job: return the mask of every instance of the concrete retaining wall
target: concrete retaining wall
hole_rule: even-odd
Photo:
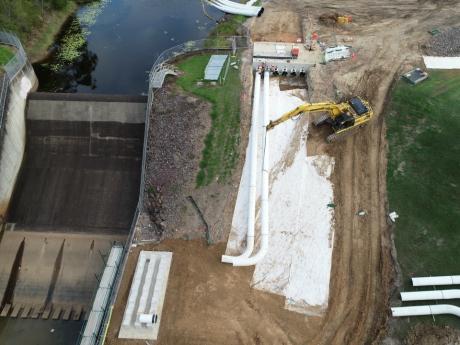
[[[11,83],[8,90],[9,96],[7,107],[4,117],[4,125],[0,134],[0,224],[5,218],[6,212],[10,201],[20,168],[24,153],[26,133],[25,130],[25,117],[26,101],[28,92],[37,88],[38,84],[37,78],[32,68],[26,66],[23,71],[19,73]]]
[[[142,124],[145,122],[145,104],[148,98],[141,96],[107,95],[43,93],[32,93],[29,98],[29,107],[27,117],[30,120],[67,121],[116,122],[121,123]]]

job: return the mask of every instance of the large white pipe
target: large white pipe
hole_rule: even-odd
[[[261,10],[263,13],[263,8],[258,6],[253,6],[245,4],[237,3],[233,1],[227,0],[209,0],[216,3],[220,3],[221,5],[236,9],[241,10],[245,12],[250,13],[255,16],[255,15],[259,15],[259,12],[261,15]]]
[[[432,300],[452,299],[456,299],[460,298],[460,289],[452,289],[448,290],[443,290],[423,291],[405,292],[401,292],[401,300],[404,301]]]
[[[249,192],[247,231],[247,241],[245,251],[239,256],[233,256],[223,255],[221,261],[225,263],[233,263],[236,258],[248,258],[252,253],[254,246],[255,211],[256,201],[257,164],[258,129],[258,118],[260,98],[260,91],[261,77],[260,73],[256,72],[254,87],[254,93],[252,115],[252,128],[250,132],[250,142],[249,157],[246,157],[250,164],[250,180],[248,194]]]
[[[398,307],[391,308],[392,314],[394,317],[417,316],[428,315],[451,314],[460,317],[460,308],[456,306],[452,305],[427,305],[423,306]]]
[[[210,1],[222,3],[220,4],[234,8],[246,10],[260,9],[261,8],[257,8],[257,7],[244,4],[238,3],[228,0],[212,0]]]
[[[244,6],[246,5],[240,6],[230,1],[225,2],[224,0],[209,0],[208,2],[215,7],[224,12],[234,14],[239,14],[247,16],[258,16],[261,10],[262,9],[258,8],[251,6]]]
[[[233,260],[233,266],[247,266],[254,265],[264,258],[268,250],[269,244],[269,168],[269,144],[267,128],[266,127],[269,122],[269,73],[267,70],[264,74],[264,84],[263,107],[264,118],[263,116],[262,130],[264,131],[263,155],[262,178],[261,205],[261,234],[259,251],[254,255],[248,258],[239,257]]]
[[[238,4],[231,1],[225,0],[207,0],[207,3],[211,5],[224,12],[232,14],[238,14],[248,16],[259,16],[263,13],[264,9],[261,7],[252,6],[248,6],[243,4]]]
[[[414,286],[424,286],[445,285],[460,285],[460,278],[459,274],[454,276],[443,276],[421,277],[416,277],[412,278],[413,287]]]

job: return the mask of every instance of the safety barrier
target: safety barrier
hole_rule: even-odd
[[[0,31],[0,43],[5,45],[12,46],[16,51],[14,55],[9,62],[2,66],[0,69],[3,69],[4,73],[0,72],[0,130],[3,130],[4,121],[4,117],[6,109],[9,87],[13,80],[17,77],[20,72],[25,73],[27,69],[31,69],[32,67],[28,61],[27,57],[19,38],[10,32],[4,31]]]

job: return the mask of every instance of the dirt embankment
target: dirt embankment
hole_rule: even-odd
[[[145,231],[144,237],[158,238],[167,237],[199,237],[203,235],[204,225],[189,199],[187,198],[195,193],[195,182],[204,145],[203,140],[210,128],[211,122],[209,114],[211,107],[209,103],[185,93],[171,82],[155,93],[155,103],[150,122],[146,171],[146,188],[144,202],[144,206],[150,218],[150,222]]]
[[[139,238],[159,241],[165,238],[174,238],[193,239],[206,237],[205,232],[208,228],[210,242],[214,243],[226,240],[230,226],[247,144],[250,121],[252,90],[252,73],[242,73],[241,80],[242,84],[240,121],[241,139],[239,150],[240,160],[228,182],[215,181],[205,187],[196,188],[196,181],[205,138],[211,127],[211,104],[202,99],[184,91],[171,80],[155,94],[155,101],[150,120],[147,166],[146,171],[145,212],[142,216],[142,229]],[[251,61],[250,51],[245,51],[242,56],[242,70],[250,71]]]

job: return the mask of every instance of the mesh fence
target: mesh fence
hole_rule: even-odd
[[[0,43],[6,45],[13,47],[15,51],[15,55],[11,58],[9,62],[2,67],[4,73],[0,73],[0,130],[3,129],[5,113],[6,109],[8,92],[9,92],[9,87],[11,83],[20,73],[24,73],[32,67],[28,61],[26,54],[20,41],[14,34],[6,31],[0,31]]]

